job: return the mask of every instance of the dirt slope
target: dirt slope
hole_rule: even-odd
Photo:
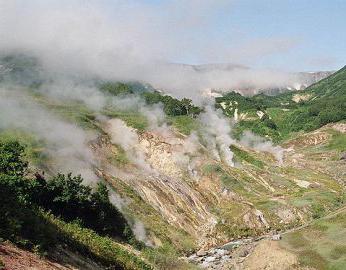
[[[88,259],[79,255],[62,248],[53,253],[52,258],[45,258],[38,255],[29,251],[17,247],[9,242],[5,242],[0,244],[0,259],[4,265],[5,268],[2,270],[73,270],[71,269],[99,270],[103,269]]]

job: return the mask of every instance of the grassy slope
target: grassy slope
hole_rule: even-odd
[[[313,168],[307,167],[302,170],[294,167],[278,168],[271,157],[240,148],[235,151],[237,161],[242,163],[243,168],[226,169],[222,165],[206,168],[206,174],[210,173],[225,187],[239,194],[261,211],[277,226],[281,226],[278,219],[271,214],[284,205],[272,198],[283,196],[285,201],[303,211],[307,210],[308,215],[321,215],[338,207],[342,196],[340,187],[330,175],[317,172]],[[306,110],[309,105],[297,104],[291,101],[293,93],[289,93],[273,97],[268,97],[260,95],[254,98],[257,102],[243,101],[250,103],[248,110],[254,116],[259,102],[268,115],[270,115],[278,127],[275,131],[257,119],[253,122],[262,132],[262,136],[270,131],[279,141],[293,136],[291,124],[295,122],[286,120],[296,117],[297,112]],[[131,203],[129,207],[134,214],[139,214],[144,223],[151,228],[160,239],[168,240],[185,251],[191,249],[191,239],[182,232],[178,232],[164,222],[161,216],[141,199],[134,191],[123,187],[119,187],[120,192],[131,198]],[[237,216],[247,210],[244,204],[232,201],[223,203],[214,208],[214,213],[225,223],[219,223],[220,230],[226,230],[229,237],[235,237],[252,233],[240,226],[244,222]],[[94,120],[93,113],[87,110],[84,106],[72,103],[59,104],[46,100],[39,100],[43,97],[36,97],[43,105],[69,120],[75,122],[86,128],[97,128],[97,124]],[[327,145],[312,147],[302,150],[306,154],[322,154],[331,150],[343,151],[345,144],[345,137],[337,133]],[[111,110],[104,113],[111,116],[118,117],[126,121],[129,125],[139,129],[145,129],[146,125],[141,115]],[[180,132],[188,134],[196,127],[193,119],[185,116],[171,117],[171,122]],[[309,181],[315,180],[323,184],[321,188],[316,190],[299,188],[292,180],[294,178]],[[270,192],[257,181],[261,176],[275,188],[275,192]],[[166,248],[162,253],[153,255],[154,251],[150,250],[146,253],[155,261],[159,257],[164,257],[165,252],[170,252],[170,248]],[[249,128],[253,128],[251,120],[243,123],[250,123]],[[281,103],[289,102],[289,105],[282,107]],[[290,111],[281,111],[286,106]],[[334,161],[337,156],[334,152]],[[173,261],[176,256],[170,257]],[[300,138],[298,133],[296,140]]]
[[[310,225],[301,229],[284,235],[283,240],[280,244],[283,247],[298,255],[299,260],[302,265],[313,267],[318,270],[327,269],[340,270],[345,269],[346,265],[346,209],[344,207],[336,213],[321,219],[315,221]]]
[[[115,265],[123,269],[136,269],[140,270],[145,269],[154,269],[142,259],[131,249],[122,245],[111,238],[99,236],[97,233],[89,229],[83,228],[76,223],[67,223],[60,220],[49,214],[44,214],[46,220],[58,228],[60,236],[65,243],[67,243],[75,249],[89,254],[100,262],[106,265]]]
[[[336,181],[337,177],[340,181],[342,176],[336,176],[332,172],[342,172],[345,168],[339,160],[341,152],[346,150],[346,144],[342,143],[346,140],[346,135],[328,128],[318,131],[322,134],[326,133],[330,135],[327,140],[315,145],[304,145],[305,141],[309,139],[309,134],[297,137],[288,143],[296,150],[288,155],[287,165],[282,167],[277,166],[270,155],[254,152],[250,150],[233,146],[232,149],[235,155],[235,160],[241,164],[241,168],[226,168],[216,165],[206,167],[204,171],[213,177],[214,181],[220,181],[223,187],[234,192],[263,212],[266,218],[271,224],[273,228],[280,229],[292,227],[308,220],[322,216],[340,207],[345,202],[345,196],[342,184]],[[248,209],[243,203],[224,201],[215,209],[215,213],[222,221],[216,225],[230,237],[256,233],[256,230],[246,230],[242,219],[237,218]],[[299,211],[304,220],[292,220],[287,224],[282,223],[276,213],[285,209],[289,209],[294,212]],[[305,181],[312,183],[318,183],[316,188],[303,188],[297,185],[294,180]],[[292,163],[295,155],[302,156],[304,163]],[[274,190],[269,190],[263,183],[262,179],[268,183]]]
[[[256,95],[252,97],[245,97],[233,92],[226,94],[224,97],[216,98],[217,107],[222,108],[221,103],[227,106],[223,109],[226,115],[233,116],[235,108],[238,108],[238,113],[246,114],[246,120],[240,121],[235,132],[238,136],[243,130],[248,129],[263,136],[268,135],[275,141],[282,141],[289,138],[296,133],[300,131],[310,131],[318,128],[328,123],[346,119],[346,66],[337,72],[302,91],[293,91],[273,96],[269,96],[262,94]],[[265,116],[261,119],[254,113],[257,111],[265,112]],[[293,101],[293,98],[299,96],[307,98],[298,102]]]
[[[260,209],[277,228],[281,227],[279,220],[273,213],[284,206],[279,202],[271,199],[276,196],[285,196],[285,200],[292,206],[302,210],[309,209],[308,216],[319,215],[332,210],[338,207],[338,199],[341,195],[338,193],[330,192],[331,189],[340,191],[340,188],[329,175],[317,174],[310,168],[306,168],[302,171],[294,167],[280,168],[275,165],[272,157],[261,154],[233,146],[233,151],[235,155],[236,161],[242,163],[243,169],[236,168],[232,169],[223,168],[219,169],[215,167],[206,168],[206,174],[211,172],[215,178],[219,180],[222,186],[235,192],[240,195]],[[156,236],[163,240],[173,244],[178,250],[185,251],[190,250],[194,246],[191,239],[184,234],[184,232],[179,232],[169,227],[155,211],[132,190],[121,188],[117,191],[130,198],[134,202],[129,205],[131,212],[137,214]],[[248,229],[242,225],[242,219],[237,220],[233,217],[241,215],[247,209],[243,204],[234,202],[219,205],[213,210],[220,220],[227,220],[224,224],[218,223],[219,230],[226,231],[227,237],[236,237],[240,235],[248,235],[256,232]],[[180,132],[188,134],[193,130],[198,129],[195,120],[187,116],[179,116],[177,117],[170,117],[170,121]],[[311,181],[318,176],[319,181],[327,185],[317,191],[311,190],[304,190],[298,187],[292,180],[294,178],[307,181]],[[343,136],[335,135],[331,141],[330,146],[323,146],[320,153],[328,152],[330,147],[342,147],[344,140]],[[73,118],[68,118],[74,122],[76,119],[86,119],[82,117],[75,117],[84,114],[84,110],[79,110],[79,106],[66,110],[62,108],[56,111],[57,113],[65,111],[72,112]],[[270,192],[257,181],[259,177],[266,179],[270,185],[276,189],[275,193]],[[124,160],[121,150],[114,158],[120,162]],[[50,103],[46,103],[47,108],[58,108],[55,106],[51,107]],[[121,116],[116,112],[112,112],[113,116]],[[316,155],[316,150],[308,148],[307,151],[315,151]],[[71,106],[69,103],[62,106]],[[324,205],[322,211],[320,205]],[[138,128],[138,124],[133,126]],[[82,121],[82,126],[87,127],[85,126]]]

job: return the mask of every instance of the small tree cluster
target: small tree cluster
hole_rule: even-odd
[[[81,176],[72,176],[72,174],[59,174],[47,180],[38,173],[34,179],[25,178],[25,174],[27,170],[28,164],[23,158],[24,152],[24,147],[14,140],[9,142],[0,142],[0,183],[1,201],[5,200],[1,205],[0,210],[0,214],[3,218],[0,224],[2,228],[6,228],[10,231],[16,231],[16,227],[23,223],[23,219],[30,223],[28,217],[33,214],[25,214],[25,211],[30,212],[39,207],[52,212],[54,215],[59,216],[66,221],[76,221],[80,223],[84,226],[90,228],[103,235],[120,238],[127,241],[134,239],[133,234],[125,218],[109,200],[109,191],[105,184],[99,183],[94,191],[89,186],[83,185]],[[22,214],[16,218],[12,217],[17,215],[17,209],[24,209]]]

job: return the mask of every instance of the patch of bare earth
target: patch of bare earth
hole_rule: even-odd
[[[278,242],[269,240],[263,240],[257,245],[252,253],[248,256],[244,262],[242,269],[247,270],[279,270],[313,270],[310,268],[303,268],[299,266],[297,257],[292,253],[281,248]]]
[[[346,133],[346,123],[335,123],[337,124],[332,124],[331,127],[336,130],[342,133]]]
[[[57,269],[61,270],[74,269],[72,268],[66,267],[58,264],[58,263],[42,258],[35,254],[25,250],[18,248],[13,245],[8,243],[0,244],[0,258],[4,264],[6,270],[14,270],[31,269],[44,270],[42,269],[53,270],[57,270]]]
[[[0,259],[5,266],[4,270],[73,270],[79,269],[92,270],[97,270],[102,269],[97,265],[89,260],[82,257],[67,250],[62,249],[58,251],[54,252],[53,256],[56,260],[42,257],[34,253],[27,250],[22,249],[8,242],[0,243]]]

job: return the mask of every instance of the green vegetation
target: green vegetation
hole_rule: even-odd
[[[346,233],[346,216],[345,209],[343,209],[336,214],[329,217],[323,218],[315,221],[309,226],[294,232],[289,233],[283,236],[283,240],[280,244],[292,252],[297,254],[299,261],[302,266],[314,267],[316,269],[334,269],[338,270],[345,269],[346,265],[346,245],[345,247]]]
[[[60,232],[61,237],[64,241],[72,246],[79,246],[78,250],[88,246],[88,251],[92,254],[96,254],[98,259],[105,265],[113,267],[119,267],[122,269],[131,269],[146,270],[153,269],[141,259],[132,254],[122,246],[114,241],[112,238],[100,236],[92,230],[81,227],[78,223],[66,223],[56,218],[52,215],[46,214],[45,216],[52,224],[56,225]]]
[[[256,166],[260,168],[262,168],[264,167],[264,163],[259,159],[257,159],[251,155],[246,151],[241,149],[238,147],[234,145],[231,145],[230,148],[233,153],[234,153],[236,161],[245,161]]]
[[[85,129],[93,129],[98,130],[99,128],[96,122],[96,115],[94,111],[90,109],[87,105],[82,102],[74,100],[65,100],[63,101],[59,100],[51,99],[39,93],[34,91],[33,89],[29,88],[28,90],[30,94],[34,101],[60,116],[68,121],[73,123],[77,123],[81,127]]]
[[[172,125],[175,128],[181,133],[185,135],[189,135],[194,131],[198,130],[200,128],[199,123],[196,119],[186,115],[180,115],[178,116],[172,116],[168,118],[168,123]]]
[[[192,100],[185,98],[184,97],[181,101],[168,95],[162,95],[160,92],[156,91],[154,92],[146,92],[142,93],[142,96],[146,102],[149,105],[161,103],[163,104],[163,109],[166,114],[170,116],[189,115],[193,116],[198,114],[202,111],[199,107],[195,106],[192,104]]]
[[[110,95],[117,96],[121,95],[124,96],[134,94],[140,94],[144,92],[153,91],[154,91],[154,87],[153,89],[149,84],[147,84],[140,82],[112,82],[109,81],[105,82],[99,82],[98,85],[100,90],[105,93]]]
[[[158,91],[154,91],[151,87],[136,83],[116,83],[108,82],[100,85],[100,90],[111,96],[116,96],[120,97],[125,96],[131,97],[132,96],[138,96],[142,98],[146,104],[151,105],[158,104],[162,105],[163,110],[167,117],[167,122],[173,126],[178,131],[185,135],[189,135],[193,131],[199,128],[198,123],[195,118],[202,110],[198,107],[193,105],[191,100],[185,98],[179,100],[168,95],[164,95]],[[113,106],[109,106],[103,109],[102,113],[109,117],[115,117],[123,120],[128,125],[140,131],[144,131],[148,126],[148,121],[146,117],[135,109],[125,110],[120,110]]]
[[[20,85],[31,87],[36,87],[41,84],[42,79],[42,75],[39,69],[39,64],[37,58],[27,56],[22,54],[15,55],[0,56],[0,63],[5,66],[11,69],[11,71],[0,75],[0,82],[9,80],[16,83]]]
[[[139,94],[144,100],[148,105],[158,104],[162,104],[164,112],[169,116],[189,115],[193,116],[198,114],[202,111],[200,108],[192,104],[192,100],[185,98],[179,100],[168,95],[164,95],[157,91],[152,91],[151,87],[138,86],[141,84],[135,83],[131,83],[107,82],[100,85],[100,90],[110,95],[117,96],[123,96],[135,94]]]
[[[127,125],[136,129],[141,132],[142,131],[143,131],[147,128],[149,124],[147,118],[139,112],[131,110],[126,111],[116,110],[116,108],[106,108],[108,109],[104,109],[102,113],[107,116],[111,118],[118,118],[124,121]]]
[[[312,217],[316,219],[316,218],[320,218],[325,215],[325,209],[322,204],[318,203],[316,204],[312,204]]]
[[[108,94],[113,95],[119,96],[120,95],[127,95],[132,94],[134,93],[130,86],[128,84],[122,83],[114,83],[108,82],[106,83],[105,83],[100,86],[100,90]]]
[[[67,175],[59,174],[47,181],[38,174],[35,180],[31,180],[31,201],[46,210],[51,211],[54,215],[59,216],[66,221],[69,222],[78,220],[79,223],[85,227],[90,228],[102,235],[106,235],[130,241],[134,238],[132,233],[125,219],[122,215],[109,201],[109,192],[106,186],[102,183],[98,183],[96,190],[92,192],[91,188],[82,184],[83,179],[79,176],[74,177],[70,174]]]
[[[343,152],[346,151],[346,134],[336,131],[332,130],[330,132],[332,135],[332,137],[327,146],[326,145],[327,150],[335,150],[339,152]]]
[[[44,141],[32,135],[19,130],[5,130],[0,132],[0,140],[4,142],[8,141],[12,141],[14,140],[18,142],[22,145],[25,145],[25,158],[30,161],[32,165],[42,168],[44,168],[46,164],[49,160],[48,156],[44,152],[45,145],[46,145]]]
[[[165,244],[164,244],[160,247],[156,249],[148,249],[144,251],[144,256],[149,259],[148,260],[152,262],[160,269],[165,269],[169,270],[171,269],[184,270],[195,269],[199,269],[193,265],[188,264],[182,260],[178,260],[176,259],[180,256],[177,252],[172,246],[167,243]]]
[[[0,236],[26,248],[38,250],[45,255],[58,244],[65,243],[72,249],[92,258],[96,261],[105,265],[119,269],[152,269],[149,265],[117,243],[113,239],[117,239],[134,244],[140,245],[134,238],[131,230],[121,213],[109,202],[108,191],[105,185],[99,184],[96,190],[92,191],[89,187],[83,185],[81,176],[73,177],[69,173],[67,176],[59,174],[48,181],[38,174],[34,179],[25,177],[28,164],[24,158],[24,147],[15,141],[0,142],[0,191],[2,195],[0,199]]]
[[[235,131],[235,135],[239,136],[244,130],[248,129],[262,136],[268,135],[275,141],[281,141],[288,138],[293,134],[300,131],[312,131],[328,123],[341,121],[346,119],[346,66],[329,77],[311,86],[304,90],[287,92],[276,96],[268,96],[263,94],[259,94],[252,97],[246,97],[234,92],[229,93],[221,97],[216,98],[216,107],[223,109],[225,115],[233,116],[235,109],[238,109],[238,113],[246,115],[245,118],[238,123]],[[256,111],[260,111],[264,114],[261,118],[256,115]]]

